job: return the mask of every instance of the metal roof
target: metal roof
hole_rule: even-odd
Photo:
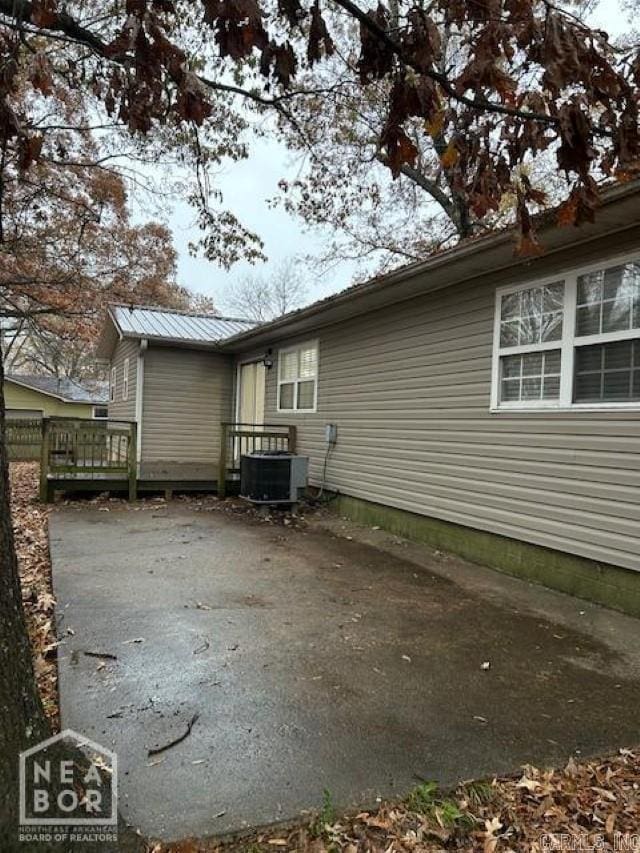
[[[124,337],[136,337],[200,343],[215,343],[251,329],[257,325],[254,321],[201,314],[196,314],[148,307],[116,305],[110,307],[110,312],[119,331]]]
[[[90,387],[86,387],[75,381],[67,378],[59,378],[51,376],[27,375],[9,373],[4,376],[6,380],[44,394],[55,397],[65,402],[91,404],[99,404],[108,402],[108,383],[100,382],[92,382]]]

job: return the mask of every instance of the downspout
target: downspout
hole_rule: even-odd
[[[148,346],[148,339],[141,339],[137,359],[136,384],[136,399],[135,418],[137,425],[137,444],[136,453],[138,472],[138,478],[140,475],[142,440],[143,402],[144,376],[144,354]]]

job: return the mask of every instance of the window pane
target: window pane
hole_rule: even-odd
[[[603,297],[605,300],[612,299],[632,299],[635,285],[634,264],[623,266],[613,267],[606,270],[604,276],[604,286]]]
[[[545,377],[543,384],[543,399],[558,399],[560,391],[560,376],[553,376],[551,377]]]
[[[630,367],[632,360],[632,341],[622,341],[608,344],[605,350],[604,366],[605,370],[611,370]]]
[[[280,354],[280,380],[292,380],[297,378],[298,366],[298,351],[289,351]]]
[[[577,308],[576,321],[576,335],[581,336],[596,334],[600,334],[601,304],[596,304]]]
[[[502,374],[504,378],[513,377],[519,377],[521,372],[521,356],[517,355],[518,356],[509,356],[501,358],[502,368]]]
[[[598,272],[578,277],[578,305],[599,302],[602,300],[602,282],[603,276],[601,272]]]
[[[506,379],[502,381],[501,401],[506,402],[512,402],[520,400],[520,379]]]
[[[544,312],[560,311],[563,309],[564,289],[564,284],[561,282],[546,286],[544,289],[543,298],[543,305],[542,307]]]
[[[541,353],[530,353],[522,356],[522,372],[524,376],[541,375],[542,369],[543,354]]]
[[[628,298],[620,301],[603,302],[602,332],[622,331],[629,329],[631,324],[631,302]]]
[[[542,288],[532,288],[530,289],[521,291],[521,317],[538,316],[542,313]]]
[[[631,399],[631,370],[621,371],[605,372],[603,386],[603,399],[611,401],[622,401]]]
[[[520,317],[520,292],[515,293],[506,295],[502,297],[501,312],[501,318],[502,320]]]
[[[559,399],[560,391],[561,350],[544,351],[543,369],[542,398],[547,400],[554,399]]]
[[[541,397],[542,381],[541,376],[536,378],[524,378],[522,384],[522,400],[540,399]]]
[[[315,381],[306,381],[298,383],[298,394],[297,409],[312,409],[314,405],[314,399]]]
[[[300,350],[300,374],[299,372],[300,378],[315,377],[316,373],[316,350],[314,346],[309,348],[304,348]]]
[[[561,358],[561,354],[560,350],[545,351],[545,365],[544,369],[545,375],[560,373]]]
[[[533,314],[521,317],[518,341],[519,345],[535,344],[540,342],[541,332],[541,314]]]
[[[293,409],[294,395],[294,383],[287,383],[279,386],[279,408],[289,410]]]
[[[519,337],[519,321],[509,321],[501,323],[500,346],[503,347],[517,346]]]
[[[604,351],[602,346],[594,346],[580,347],[575,350],[576,368],[579,372],[600,371],[603,365],[603,361]]]
[[[596,402],[602,399],[601,387],[602,377],[601,373],[589,373],[585,374],[576,374],[574,393],[574,398],[575,402]]]
[[[541,338],[542,342],[560,340],[562,336],[562,328],[563,320],[562,313],[558,312],[551,314],[546,313],[542,315]]]

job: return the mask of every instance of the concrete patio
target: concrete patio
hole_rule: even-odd
[[[54,589],[57,597],[62,724],[118,751],[121,812],[127,820],[147,834],[168,839],[225,832],[284,819],[320,805],[325,787],[339,807],[372,804],[376,798],[402,795],[424,778],[444,783],[517,769],[523,763],[549,764],[638,742],[640,727],[640,625],[635,620],[400,541],[379,531],[362,531],[334,520],[292,528],[222,512],[205,501],[201,507],[177,503],[133,508],[60,508],[50,518]],[[192,732],[181,743],[155,756],[147,752],[179,737],[196,714]]]

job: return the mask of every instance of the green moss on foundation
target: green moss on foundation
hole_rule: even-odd
[[[339,495],[331,505],[339,514],[369,526],[378,526],[395,534],[443,550],[457,554],[468,560],[626,613],[640,618],[640,573],[608,564],[600,563],[566,553],[487,532],[355,498]]]

